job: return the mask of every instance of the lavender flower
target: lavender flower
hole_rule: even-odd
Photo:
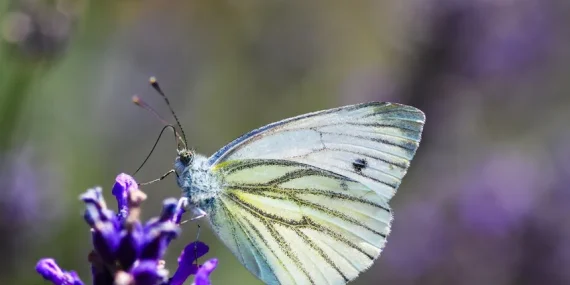
[[[133,178],[126,174],[120,174],[116,179],[112,192],[117,199],[118,213],[108,209],[100,187],[89,189],[80,197],[86,206],[84,218],[91,228],[92,238],[94,248],[88,256],[91,263],[93,284],[98,285],[116,284],[121,285],[181,285],[191,275],[196,275],[195,285],[210,285],[209,276],[217,265],[217,259],[208,260],[202,265],[197,264],[198,258],[206,254],[209,249],[207,245],[198,241],[188,244],[179,258],[179,266],[174,275],[169,279],[169,274],[162,259],[170,242],[180,234],[179,224],[187,202],[185,198],[178,200],[171,198],[164,200],[162,212],[160,216],[150,220],[144,224],[140,223],[141,204],[146,198],[146,194],[141,191]],[[46,279],[57,285],[80,285],[84,284],[75,272],[62,270],[53,259],[46,258],[39,261],[35,269]]]
[[[50,281],[55,284],[83,285],[84,284],[79,278],[77,274],[73,271],[69,272],[61,270],[54,260],[49,258],[45,258],[40,260],[36,265],[36,269],[40,275],[42,275],[45,279]]]

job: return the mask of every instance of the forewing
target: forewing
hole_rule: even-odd
[[[266,160],[246,159],[227,162],[214,170],[223,180],[223,192],[210,205],[208,211],[213,228],[220,238],[249,270],[267,284],[343,284],[355,278],[361,272],[367,269],[380,254],[390,230],[392,216],[385,197],[356,180],[306,164],[285,160]]]
[[[307,114],[277,122],[255,130],[235,140],[210,157],[209,162],[213,169],[223,167],[224,163],[244,159],[275,159],[292,161],[310,165],[333,172],[357,181],[385,197],[387,201],[392,198],[408,168],[410,161],[418,148],[425,119],[424,114],[416,108],[399,104],[375,102],[348,106]]]

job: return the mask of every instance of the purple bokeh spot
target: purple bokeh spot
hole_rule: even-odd
[[[466,227],[474,231],[492,235],[504,235],[515,227],[520,224],[522,218],[531,212],[541,188],[539,184],[549,183],[547,177],[541,175],[539,162],[522,152],[518,153],[506,150],[498,150],[485,160],[478,169],[470,172],[464,183],[463,190],[458,202],[460,215]]]
[[[437,263],[447,250],[445,232],[444,215],[441,210],[441,206],[435,201],[419,201],[407,205],[405,209],[399,209],[397,213],[398,223],[394,224],[393,233],[389,239],[388,246],[389,250],[385,250],[383,257],[389,265],[393,267],[395,273],[402,272],[401,277],[410,278],[414,278],[422,274]]]
[[[471,75],[505,75],[512,72],[519,72],[523,69],[535,66],[539,59],[547,55],[547,51],[552,37],[550,30],[552,25],[544,1],[529,0],[523,1],[486,1],[480,0],[472,2],[465,2],[461,4],[466,11],[464,21],[464,25],[461,29],[459,40],[459,51],[456,56],[462,70]]]

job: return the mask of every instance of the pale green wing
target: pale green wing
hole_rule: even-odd
[[[284,160],[241,160],[226,163],[215,171],[223,176],[224,189],[218,198],[208,204],[207,209],[213,229],[236,256],[253,274],[268,284],[343,284],[355,278],[361,272],[370,267],[383,248],[390,230],[392,216],[385,198],[366,186],[352,179],[308,165]]]
[[[419,144],[425,117],[421,111],[410,106],[388,103],[366,103],[306,114],[274,123],[248,133],[221,149],[209,159],[210,169],[224,180],[220,198],[212,201],[207,208],[214,229],[225,243],[248,269],[268,284],[344,284],[369,267],[380,254],[390,229],[391,214],[388,205],[406,172]]]
[[[342,175],[357,181],[376,191],[388,200],[393,196],[408,168],[410,161],[418,148],[426,115],[416,108],[399,104],[374,102],[349,106],[302,115],[271,124],[248,133],[232,142],[210,157],[209,162],[213,167],[226,161],[246,159],[283,159],[310,165]],[[357,167],[361,162],[365,162],[365,167]]]

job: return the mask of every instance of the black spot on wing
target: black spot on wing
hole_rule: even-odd
[[[354,170],[359,173],[368,166],[368,164],[366,160],[361,158],[357,159],[352,163],[352,165]]]

